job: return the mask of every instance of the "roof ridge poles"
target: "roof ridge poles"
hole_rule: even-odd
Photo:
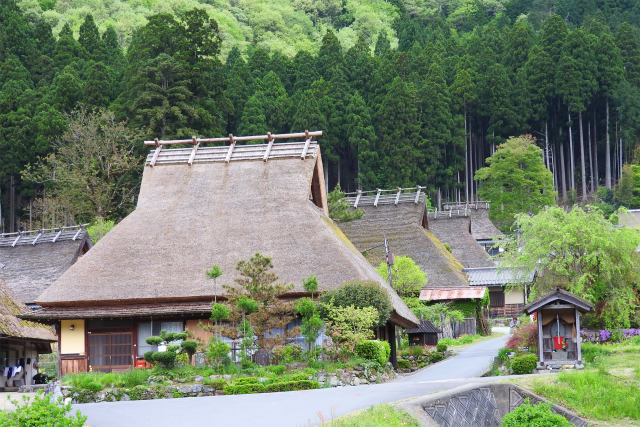
[[[269,140],[270,138],[277,139],[285,139],[300,138],[311,139],[311,137],[322,136],[323,132],[322,130],[316,131],[310,131],[306,130],[305,132],[278,134],[272,134],[245,136],[234,136],[234,142],[241,142],[259,140]],[[144,141],[144,145],[151,146],[166,146],[175,145],[194,144],[193,138],[189,139],[163,140],[159,140],[157,139]],[[196,142],[204,143],[227,142],[231,139],[228,137],[216,137],[214,138],[198,138]]]
[[[154,145],[157,147],[154,153],[151,161],[149,166],[153,167],[155,165],[159,155],[162,148],[162,145],[159,144],[159,140],[156,138],[154,141]]]
[[[230,142],[229,148],[226,156],[225,161],[228,164],[230,162],[233,151],[235,147],[236,141],[236,140],[233,135],[233,134],[230,133],[228,138]]]
[[[271,133],[272,132],[267,132],[268,145],[265,151],[264,158],[263,156],[263,160],[265,163],[268,159],[270,155],[272,147],[273,147],[274,139]]]
[[[305,144],[303,150],[301,154],[301,160],[305,160],[311,141],[311,137],[309,131],[307,130],[306,129],[304,133],[305,137]]]
[[[194,145],[188,161],[188,165],[190,166],[192,165],[196,155],[198,149],[200,144],[199,140],[194,136],[192,137],[192,141]]]

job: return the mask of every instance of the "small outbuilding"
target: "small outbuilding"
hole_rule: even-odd
[[[428,321],[422,321],[418,327],[409,329],[407,331],[409,341],[409,345],[414,346],[424,346],[426,345],[433,346],[437,345],[438,341],[438,334],[442,331],[432,323]]]
[[[524,309],[527,314],[535,314],[538,328],[538,343],[539,357],[538,368],[553,367],[569,365],[573,365],[577,368],[584,367],[581,355],[580,315],[590,311],[594,308],[592,304],[560,288],[556,288],[554,291],[539,298],[527,305]]]

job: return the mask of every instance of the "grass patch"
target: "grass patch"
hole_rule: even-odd
[[[501,332],[493,332],[487,336],[483,336],[478,334],[474,335],[463,335],[455,339],[444,338],[438,341],[445,343],[450,348],[458,349],[466,347],[472,344],[474,344],[505,335]]]
[[[640,424],[640,368],[637,357],[640,353],[640,345],[624,344],[598,345],[593,349],[587,346],[589,357],[584,357],[587,364],[585,370],[562,372],[556,375],[535,376],[515,381],[517,383],[528,388],[555,403],[570,409],[591,420],[618,423],[622,425]]]
[[[419,422],[412,416],[389,405],[379,405],[344,416],[323,425],[330,427],[397,427],[420,427]]]

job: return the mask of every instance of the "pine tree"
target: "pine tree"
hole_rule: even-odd
[[[377,148],[375,131],[371,121],[371,117],[370,112],[359,92],[355,91],[351,97],[346,109],[346,137],[351,150],[357,154],[357,165],[356,169],[357,175],[356,181],[358,186],[364,189],[375,188],[378,181],[377,173],[379,165],[379,158]]]
[[[91,14],[87,14],[85,19],[79,30],[79,35],[78,42],[85,50],[90,58],[96,60],[104,56],[103,50],[103,46],[98,29]]]
[[[262,92],[258,91],[249,98],[245,104],[243,112],[238,128],[238,134],[243,135],[262,135],[270,131],[265,113],[267,100]]]

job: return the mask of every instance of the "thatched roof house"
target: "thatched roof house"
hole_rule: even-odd
[[[73,320],[76,332],[81,319],[87,321],[90,345],[104,345],[101,340],[115,340],[135,344],[133,333],[137,327],[138,357],[143,347],[143,338],[161,324],[158,320],[150,325],[141,319],[165,319],[165,328],[173,328],[182,319],[208,319],[214,292],[222,296],[222,283],[232,284],[237,276],[235,264],[258,252],[273,258],[274,270],[281,282],[295,284],[291,297],[304,294],[303,279],[315,274],[322,291],[333,289],[346,281],[357,279],[377,281],[389,294],[394,307],[390,321],[405,328],[418,324],[418,319],[327,216],[320,146],[309,138],[304,142],[236,146],[237,138],[230,146],[200,147],[198,139],[193,148],[163,149],[162,142],[147,159],[136,209],[124,219],[36,300],[44,307],[30,317],[60,323],[62,330]],[[103,359],[89,357],[83,361],[106,371],[125,367],[125,360],[106,366]],[[122,331],[118,337],[94,338],[110,322],[96,319],[108,319]],[[214,264],[218,264],[225,274],[218,280],[218,290],[204,272]],[[82,350],[78,344],[72,350]]]
[[[17,316],[30,310],[18,300],[15,294],[11,291],[2,278],[0,278],[0,362],[3,368],[21,366],[20,374],[8,378],[4,376],[4,371],[0,373],[0,389],[32,383],[33,365],[39,353],[51,353],[51,343],[57,340],[52,328],[31,321],[19,319]]]
[[[92,246],[87,231],[81,226],[73,226],[54,229],[28,231],[17,233],[0,234],[0,276],[21,302],[33,306],[37,297],[43,292],[86,252]]]
[[[471,214],[469,209],[452,209],[433,212],[429,212],[427,218],[427,227],[442,243],[446,243],[451,247],[453,255],[461,262],[464,267],[484,267],[495,266],[486,250],[481,246],[471,233],[472,227],[472,223]]]
[[[404,190],[400,194],[397,191],[377,194],[377,192],[363,192],[348,198],[350,205],[366,212],[362,218],[346,222],[338,222],[338,226],[360,251],[379,245],[387,238],[392,252],[397,256],[406,256],[412,258],[427,275],[428,287],[469,286],[460,264],[456,259],[431,232],[425,229],[426,219],[425,193],[419,188]],[[367,259],[375,266],[386,259],[383,247],[367,251]]]

